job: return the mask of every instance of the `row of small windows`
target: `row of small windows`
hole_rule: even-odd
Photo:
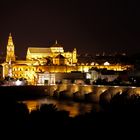
[[[36,68],[30,68],[32,69],[26,68],[13,68],[13,71],[28,71],[33,70],[31,71],[36,71]]]
[[[45,70],[44,69],[36,68],[13,68],[13,73],[14,71],[17,72],[15,71],[28,72],[32,71],[37,72],[44,72]]]
[[[13,74],[14,77],[23,77],[23,75],[21,74]]]
[[[31,77],[27,74],[13,74],[13,77],[22,77],[29,78]]]

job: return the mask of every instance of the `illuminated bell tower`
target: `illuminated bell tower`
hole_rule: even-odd
[[[9,63],[11,61],[15,61],[15,57],[14,46],[12,38],[11,33],[9,35],[7,47],[6,61],[7,62]]]
[[[72,57],[73,63],[77,63],[77,51],[75,47],[72,54]]]

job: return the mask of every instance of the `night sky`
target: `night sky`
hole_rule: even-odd
[[[140,14],[139,5],[136,0],[76,0],[48,0],[44,1],[38,0],[31,1],[33,0],[10,0],[12,1],[1,0],[0,3],[0,54],[5,53],[6,49],[7,42],[8,36],[11,31],[14,43],[17,56],[25,56],[28,47],[32,46],[43,47],[48,47],[53,44],[57,40],[63,46],[66,51],[72,51],[76,47],[79,53],[89,53],[93,55],[104,52],[106,53],[125,52],[131,54],[140,52]]]

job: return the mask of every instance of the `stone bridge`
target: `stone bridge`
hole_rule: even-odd
[[[112,98],[115,95],[119,93],[120,94],[121,94],[125,92],[128,94],[128,98],[129,97],[134,94],[138,95],[139,97],[140,93],[140,87],[124,86],[116,86],[98,85],[86,85],[68,84],[60,84],[56,85],[50,85],[46,86],[45,91],[45,92],[48,96],[52,96],[56,98],[60,98],[64,99],[65,98],[80,101],[87,101],[97,103],[102,100],[103,101],[109,103]]]

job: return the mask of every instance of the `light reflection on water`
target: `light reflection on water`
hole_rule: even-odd
[[[99,104],[86,103],[82,103],[70,101],[62,101],[48,98],[44,98],[44,99],[33,100],[23,101],[23,104],[24,102],[27,106],[30,112],[33,110],[35,110],[41,106],[43,104],[52,104],[56,105],[57,109],[60,110],[64,110],[69,112],[69,116],[72,117],[74,117],[80,114],[82,114],[90,112],[92,110],[94,110],[98,112],[100,109],[100,108]]]

